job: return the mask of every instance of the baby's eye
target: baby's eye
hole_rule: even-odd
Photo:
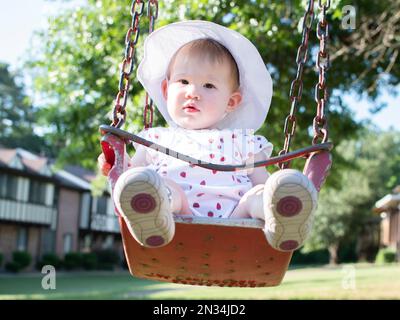
[[[209,83],[206,83],[204,86],[205,88],[210,89],[216,88],[213,84]]]
[[[178,81],[178,82],[185,85],[189,84],[189,82],[185,79],[181,79],[179,80]]]

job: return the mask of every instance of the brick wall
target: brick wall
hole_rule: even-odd
[[[0,251],[3,255],[3,268],[6,263],[12,261],[12,253],[18,249],[17,244],[18,232],[19,228],[26,227],[28,231],[27,246],[26,251],[31,255],[32,259],[31,265],[22,271],[29,271],[34,270],[36,262],[38,261],[40,252],[40,238],[41,228],[36,226],[25,226],[18,224],[0,224]]]
[[[12,252],[16,250],[17,242],[17,228],[15,225],[5,224],[0,224],[0,251],[3,255],[3,265],[4,267],[5,262],[10,261],[12,258]]]
[[[79,223],[80,201],[80,194],[79,192],[66,189],[60,189],[59,198],[57,229],[56,250],[56,254],[61,257],[65,256],[64,255],[64,235],[68,233],[72,235],[72,251],[78,251],[78,235]]]

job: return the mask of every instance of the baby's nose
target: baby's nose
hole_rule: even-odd
[[[192,84],[187,86],[186,97],[188,99],[199,99],[200,97],[198,90],[196,86]]]

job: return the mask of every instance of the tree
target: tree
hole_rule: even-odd
[[[0,145],[11,148],[21,147],[37,153],[49,151],[45,144],[44,139],[40,137],[33,132],[35,128],[35,123],[37,120],[37,111],[32,105],[30,100],[24,92],[23,86],[18,83],[19,81],[18,75],[10,72],[7,64],[0,63]]]
[[[372,209],[376,201],[392,190],[395,186],[400,184],[400,132],[382,132],[372,129],[364,129],[358,138],[341,142],[337,149],[351,166],[346,170],[336,173],[340,181],[340,189],[326,188],[321,192],[312,235],[305,247],[306,251],[323,248],[329,249],[331,263],[338,263],[338,250],[340,245],[356,240],[366,222],[373,217]]]
[[[94,1],[88,0],[87,5],[70,10],[66,10],[56,17],[51,18],[49,29],[38,34],[42,46],[37,49],[39,54],[30,63],[36,89],[41,95],[43,115],[48,127],[52,129],[51,142],[59,151],[59,158],[71,162],[79,162],[88,167],[94,167],[96,155],[100,152],[98,126],[103,123],[109,123],[107,116],[112,106],[117,90],[119,72],[118,67],[122,60],[125,33],[131,20],[129,13],[129,1],[122,3],[109,0]],[[259,132],[268,137],[276,146],[276,153],[283,147],[283,123],[290,107],[288,95],[290,84],[296,73],[295,56],[302,36],[296,27],[305,10],[299,1],[287,2],[275,1],[267,4],[263,1],[202,1],[161,1],[157,27],[183,19],[204,19],[223,24],[242,33],[257,45],[272,74],[275,90],[272,107],[265,125]],[[348,79],[358,74],[363,67],[364,61],[360,58],[352,64],[351,75],[348,66],[338,62],[331,70],[332,74],[328,79],[329,86],[339,90],[332,90],[330,115],[331,135],[337,141],[354,134],[357,126],[349,110],[341,99],[342,91],[350,91]],[[315,106],[313,89],[317,78],[313,65],[316,57],[311,57],[305,69],[304,80],[303,100],[299,108],[297,135],[293,143],[293,149],[310,144],[311,138],[309,132],[315,112]],[[134,83],[132,91],[133,99],[129,101],[127,109],[129,122],[124,128],[136,132],[141,128],[143,92],[139,84]],[[331,20],[331,27],[332,48],[340,47],[342,41],[340,36],[345,31],[340,31],[338,18]],[[147,17],[143,17],[139,45],[143,42],[146,32]],[[309,38],[314,48],[318,45],[314,30]],[[156,117],[156,124],[164,124],[160,117]],[[331,18],[338,15],[336,9],[332,11]],[[369,17],[374,19],[374,12],[369,12]]]

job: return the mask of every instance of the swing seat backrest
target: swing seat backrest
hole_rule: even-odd
[[[175,216],[175,236],[169,244],[158,248],[147,248],[142,246],[130,235],[126,223],[116,210],[120,225],[126,259],[131,274],[137,277],[161,281],[194,285],[244,287],[263,287],[280,285],[290,262],[292,252],[284,252],[273,249],[266,240],[263,230],[263,222],[259,220],[247,219],[232,219],[204,218],[189,216]],[[113,134],[105,134],[102,139],[103,152],[108,162],[114,164],[109,173],[109,180],[113,191],[117,178],[127,169],[124,162],[125,144],[123,140]],[[315,184],[322,184],[330,166],[330,157],[328,152],[321,157],[327,161],[323,162],[324,167],[319,165],[319,157],[310,157],[304,171]],[[319,190],[320,185],[316,186]]]

